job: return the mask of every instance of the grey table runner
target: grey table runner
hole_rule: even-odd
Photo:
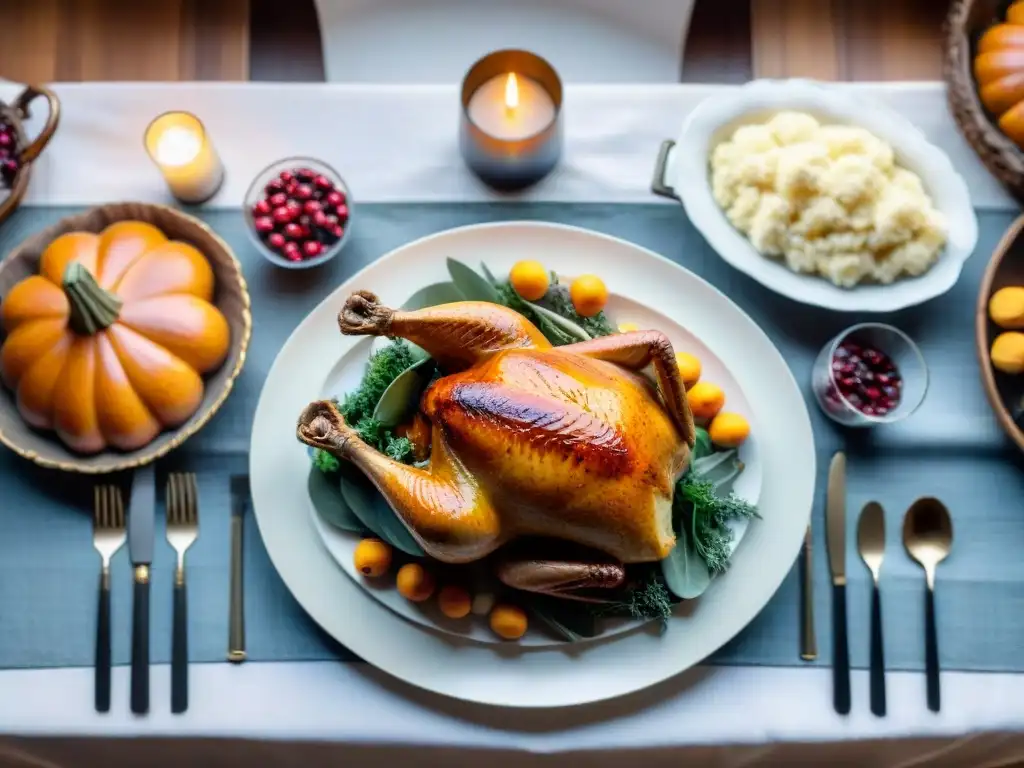
[[[882,581],[887,665],[893,669],[923,669],[923,574],[901,549],[899,535],[903,512],[918,495],[939,495],[952,510],[956,532],[954,552],[939,570],[937,599],[941,657],[944,669],[1024,671],[1024,656],[1018,653],[1024,629],[1024,462],[996,426],[981,389],[973,343],[973,316],[977,287],[988,255],[1013,216],[1007,213],[981,213],[979,248],[952,292],[923,306],[884,317],[919,341],[931,371],[931,388],[923,407],[907,422],[871,432],[847,433],[830,424],[811,401],[808,385],[811,363],[823,343],[848,324],[865,319],[804,307],[771,293],[721,261],[674,205],[460,204],[361,204],[350,245],[339,258],[319,269],[287,273],[268,264],[251,248],[238,211],[212,211],[199,214],[233,246],[243,265],[253,298],[254,334],[245,370],[224,408],[205,429],[157,466],[161,474],[179,467],[200,473],[201,535],[189,554],[190,655],[193,662],[223,661],[227,642],[229,473],[246,470],[250,424],[261,386],[275,355],[297,323],[344,279],[391,249],[427,234],[469,223],[518,219],[562,222],[617,235],[656,251],[709,280],[752,316],[780,348],[807,397],[816,439],[819,491],[814,507],[819,665],[830,659],[830,610],[823,519],[824,483],[829,455],[842,446],[849,454],[849,621],[852,664],[864,668],[868,658],[869,576],[854,552],[856,514],[865,502],[875,498],[886,508],[888,543]],[[93,662],[98,558],[91,546],[91,479],[42,470],[4,450],[0,452],[0,668],[86,666]],[[356,658],[319,630],[291,597],[270,563],[252,518],[246,528],[246,611],[249,658],[254,661]],[[766,609],[735,639],[709,661],[721,664],[798,665],[798,585],[795,568]],[[160,534],[154,568],[151,617],[154,661],[169,660],[173,555]],[[130,568],[125,550],[113,562],[114,663],[128,662],[130,630]],[[26,208],[0,228],[0,254],[5,254],[26,235],[73,211],[62,208]]]

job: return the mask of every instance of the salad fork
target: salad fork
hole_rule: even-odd
[[[167,505],[167,540],[178,555],[175,573],[171,673],[171,713],[183,713],[188,707],[188,675],[187,610],[184,562],[185,553],[198,536],[198,491],[195,473],[172,473],[168,476],[166,497]]]
[[[111,693],[111,626],[110,603],[110,562],[113,555],[122,547],[126,540],[126,532],[124,508],[120,489],[113,485],[99,485],[94,487],[93,543],[101,558],[95,661],[95,709],[100,712],[109,712]]]

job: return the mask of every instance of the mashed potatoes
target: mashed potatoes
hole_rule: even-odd
[[[760,254],[782,260],[793,271],[822,275],[838,286],[851,287],[863,281],[890,283],[904,274],[915,276],[924,273],[935,263],[946,242],[946,223],[923,189],[919,177],[895,164],[892,147],[865,130],[854,126],[821,125],[813,116],[797,112],[780,112],[765,124],[742,126],[715,148],[711,160],[712,193],[734,226],[746,235]]]

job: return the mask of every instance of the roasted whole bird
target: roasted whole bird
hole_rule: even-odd
[[[374,294],[362,290],[349,296],[338,318],[342,334],[402,337],[424,348],[435,359],[443,375],[424,392],[419,409],[430,425],[430,464],[421,468],[396,462],[362,441],[329,400],[311,403],[299,417],[297,438],[356,465],[373,482],[429,556],[450,564],[477,561],[497,551],[497,576],[511,587],[573,598],[623,584],[626,564],[656,561],[668,556],[675,544],[671,513],[675,482],[687,468],[696,431],[669,340],[659,331],[642,331],[614,335],[554,348],[534,325],[512,309],[484,302],[457,302],[414,311],[394,310],[381,305]],[[540,556],[536,548],[518,549],[513,540],[566,541],[568,557]],[[657,386],[641,372],[651,365]]]

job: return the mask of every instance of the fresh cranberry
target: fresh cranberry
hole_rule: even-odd
[[[323,211],[317,210],[312,216],[311,221],[313,225],[319,228],[324,228],[329,226],[328,217]]]
[[[294,222],[290,222],[285,225],[283,231],[284,235],[288,238],[294,240],[301,238],[304,232],[304,228],[299,224]]]
[[[272,232],[274,229],[274,219],[264,216],[254,219],[254,227],[258,233],[265,234]]]
[[[281,250],[286,243],[287,242],[285,236],[279,232],[272,232],[267,238],[267,244],[272,248],[276,250]]]
[[[288,224],[294,217],[292,210],[285,206],[280,206],[282,207],[275,208],[273,212],[273,220],[279,224]]]
[[[298,184],[293,193],[296,200],[303,201],[309,200],[313,194],[313,187],[308,184]]]
[[[301,251],[297,243],[293,242],[286,242],[282,249],[282,254],[290,260],[295,261],[302,260]]]
[[[290,212],[293,218],[299,216],[302,211],[302,206],[300,202],[294,199],[290,199],[284,204]]]
[[[9,149],[14,145],[14,138],[10,133],[6,132],[2,132],[0,135],[0,148]]]
[[[335,210],[336,215],[337,215],[340,221],[347,221],[349,212],[347,205],[343,204],[338,206]]]
[[[297,179],[302,182],[308,182],[313,180],[316,175],[310,168],[299,168],[294,172]]]
[[[272,194],[267,200],[268,204],[273,208],[276,208],[285,205],[288,199],[286,194],[283,192]]]
[[[252,208],[254,217],[270,215],[272,208],[268,200],[264,199],[254,204],[253,209]]]
[[[278,178],[276,178],[267,183],[264,190],[267,195],[272,195],[285,190],[285,183]]]
[[[306,201],[303,206],[303,211],[307,214],[312,215],[322,210],[322,205],[320,201],[310,199]]]
[[[340,225],[335,225],[331,231],[334,236],[339,239],[344,235],[344,228]]]
[[[311,258],[321,255],[322,250],[322,244],[315,240],[309,240],[303,243],[303,252],[306,257]]]
[[[327,194],[325,198],[324,198],[327,205],[332,207],[336,207],[345,203],[345,197],[339,190],[335,190]]]
[[[279,175],[279,179],[286,184],[294,179],[293,173],[287,170],[283,170]]]
[[[329,191],[333,189],[334,185],[329,178],[323,175],[318,175],[314,180],[314,185],[320,189]]]

